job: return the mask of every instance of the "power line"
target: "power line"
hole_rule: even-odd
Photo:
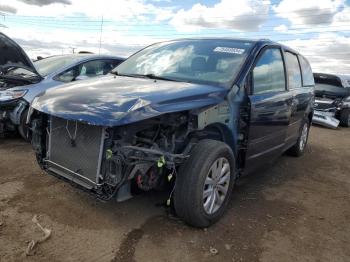
[[[32,20],[32,21],[27,20],[25,21],[16,21],[16,23],[21,24],[44,26],[48,27],[57,28],[64,28],[88,30],[96,30],[100,29],[100,25],[86,25],[82,23],[78,24],[72,24],[67,26],[65,23],[61,24],[54,23],[50,23],[39,21]],[[176,28],[169,29],[165,28],[159,29],[146,29],[142,27],[147,26],[149,24],[144,25],[144,24],[137,25],[142,28],[136,28],[118,29],[118,31],[128,31],[126,32],[134,31],[138,32],[147,31],[151,31],[149,32],[160,30],[163,32],[166,31],[174,31]],[[301,23],[297,24],[293,24],[293,27],[290,27],[289,30],[298,30],[308,28],[306,27],[301,27],[306,24]],[[340,21],[338,25],[334,26],[326,26],[329,27],[341,27],[350,25],[350,20],[348,21]],[[318,23],[314,23],[317,28],[325,28],[318,25],[326,25],[331,24],[328,22],[322,22]],[[275,28],[278,26],[276,25],[271,26],[267,25],[262,28]],[[129,27],[132,25],[115,25],[115,27]],[[216,30],[219,28],[202,28],[208,30]],[[170,24],[168,24],[156,25],[158,26],[166,26]],[[235,30],[234,29],[222,28],[228,30]],[[294,26],[302,26],[299,28]],[[104,19],[104,25],[106,24]],[[280,25],[285,25],[284,23]],[[312,27],[313,29],[316,27]],[[174,27],[173,25],[170,26]],[[84,26],[84,28],[81,27]]]
[[[104,18],[102,14],[100,29],[100,33],[99,46],[99,53],[100,55],[102,40],[102,36],[103,28]]]
[[[177,32],[175,28],[170,30],[165,28],[164,29],[152,30],[139,29],[135,28],[126,30],[127,29],[113,29],[112,27],[108,28],[103,27],[105,31],[124,32],[128,32],[139,33],[143,32],[150,33],[154,32],[155,33],[160,32],[158,33],[170,32],[174,35],[190,35],[213,34],[222,34],[233,33],[231,34],[244,33],[248,34],[257,33],[270,33],[283,34],[290,35],[286,32],[282,32],[275,30],[276,26],[263,26],[261,30],[257,31],[241,31],[223,32],[225,33],[219,32],[210,32],[202,33],[204,32],[192,33],[175,33]],[[346,28],[350,27],[350,24],[345,24],[343,25],[325,26],[309,27],[291,28],[287,28],[287,31],[306,31],[304,32],[297,32],[293,34],[311,33],[334,32],[346,32],[350,30],[341,30],[342,28],[346,29]],[[44,26],[48,28],[67,29],[77,30],[82,31],[101,31],[101,25],[97,28],[75,27],[68,26],[64,25],[46,25],[37,23],[27,22],[17,22],[18,24],[31,25],[37,25],[42,27]],[[211,31],[213,30],[217,30],[220,28],[204,28],[203,30]],[[335,31],[323,30],[322,29],[336,29],[340,29]],[[144,34],[150,36],[154,35],[155,36],[159,36],[159,34]],[[223,30],[235,30],[233,29],[220,29]],[[315,30],[319,29],[321,30],[315,31],[307,31],[310,30]],[[266,29],[272,29],[274,30],[264,30]]]
[[[63,21],[64,20],[68,23],[73,22],[77,22],[76,19],[84,19],[80,21],[83,21],[89,23],[100,23],[100,20],[93,20],[86,16],[64,16],[63,19],[55,17],[45,16],[26,16],[11,14],[7,15],[7,17],[12,18],[12,17],[26,19],[46,19],[51,22],[52,22],[53,18],[55,20]],[[311,16],[323,16],[330,15],[330,13],[326,14],[314,14],[316,10],[317,11],[323,11],[328,10],[332,13],[338,12],[343,10],[345,8],[343,7],[342,7],[334,9],[335,8],[312,8],[304,10],[298,10],[298,12],[303,14],[304,15],[289,16],[288,18],[310,17]],[[230,18],[253,18],[260,19],[259,16],[265,16],[270,15],[267,13],[265,14],[254,14],[238,15],[234,15],[230,16]],[[292,14],[297,12],[295,11],[289,11],[287,12],[279,12],[274,14]],[[118,22],[118,20],[109,20],[105,19],[104,23],[114,22]],[[212,16],[209,18],[226,18],[228,17],[218,16],[216,17]],[[73,20],[67,20],[67,18],[70,19],[75,19]],[[149,15],[155,15],[150,13]],[[281,17],[280,19],[285,19]],[[245,19],[243,20],[246,21]]]

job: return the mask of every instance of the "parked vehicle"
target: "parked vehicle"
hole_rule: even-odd
[[[118,57],[86,54],[72,55],[65,55],[53,56],[32,62],[18,44],[0,32],[0,72],[0,133],[9,132],[18,130],[23,138],[27,139],[27,128],[25,122],[29,105],[36,96],[46,90],[55,87],[64,83],[75,81],[107,74],[115,67],[125,59]]]
[[[318,73],[314,73],[315,85],[315,113],[313,119],[313,123],[321,125],[331,128],[337,128],[339,124],[344,127],[350,127],[350,76],[342,75],[324,74]]]
[[[271,162],[286,151],[295,156],[301,156],[305,150],[313,111],[314,81],[310,65],[303,56],[289,48],[267,40],[254,41],[229,39],[184,39],[154,44],[133,55],[115,69],[111,75],[78,83],[73,83],[50,90],[34,100],[29,115],[32,133],[32,143],[40,166],[50,174],[69,180],[95,193],[99,198],[108,199],[116,197],[118,201],[130,198],[130,187],[134,185],[143,190],[157,189],[168,182],[174,187],[167,203],[173,204],[178,216],[191,225],[198,227],[206,227],[217,221],[223,214],[227,207],[236,178]]]

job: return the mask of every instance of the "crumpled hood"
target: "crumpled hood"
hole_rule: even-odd
[[[103,77],[68,84],[48,90],[41,96],[35,99],[32,104],[33,108],[42,112],[69,120],[74,120],[83,121],[91,124],[105,126],[116,126],[130,123],[157,116],[166,113],[183,111],[220,103],[228,92],[225,88],[199,84],[147,79],[108,75]]]

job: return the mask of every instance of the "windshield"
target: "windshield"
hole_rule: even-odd
[[[50,57],[40,60],[34,62],[34,65],[38,72],[41,76],[46,76],[60,69],[73,63],[81,58],[81,57],[71,55],[73,56],[54,56]]]
[[[252,45],[252,42],[236,40],[182,40],[155,44],[137,53],[118,66],[113,72],[122,75],[131,75],[156,76],[162,78],[179,81],[209,84],[226,87],[234,80]]]

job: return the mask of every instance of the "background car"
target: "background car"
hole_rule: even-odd
[[[206,227],[216,222],[226,210],[236,180],[239,176],[250,173],[273,161],[286,151],[295,156],[301,156],[306,148],[313,111],[314,81],[310,65],[304,57],[288,47],[266,40],[208,39],[184,39],[155,44],[136,53],[111,72],[115,74],[76,83],[71,83],[47,91],[33,101],[29,114],[32,136],[32,143],[39,165],[50,174],[69,180],[91,191],[104,200],[115,198],[120,201],[130,198],[132,184],[146,191],[167,183],[172,187],[167,203],[174,205],[177,215],[193,226]]]
[[[55,87],[64,83],[105,75],[125,59],[119,57],[103,55],[83,54],[61,55],[48,57],[32,62],[21,48],[12,40],[0,32],[0,45],[1,49],[0,60],[0,67],[1,71],[0,76],[0,133],[18,130],[23,138],[27,139],[27,130],[25,121],[29,105],[37,95],[50,88]]]
[[[326,126],[332,128],[336,128],[339,124],[344,127],[350,127],[350,75],[340,75],[330,74],[314,73],[315,85],[315,112],[313,120],[314,123]]]

